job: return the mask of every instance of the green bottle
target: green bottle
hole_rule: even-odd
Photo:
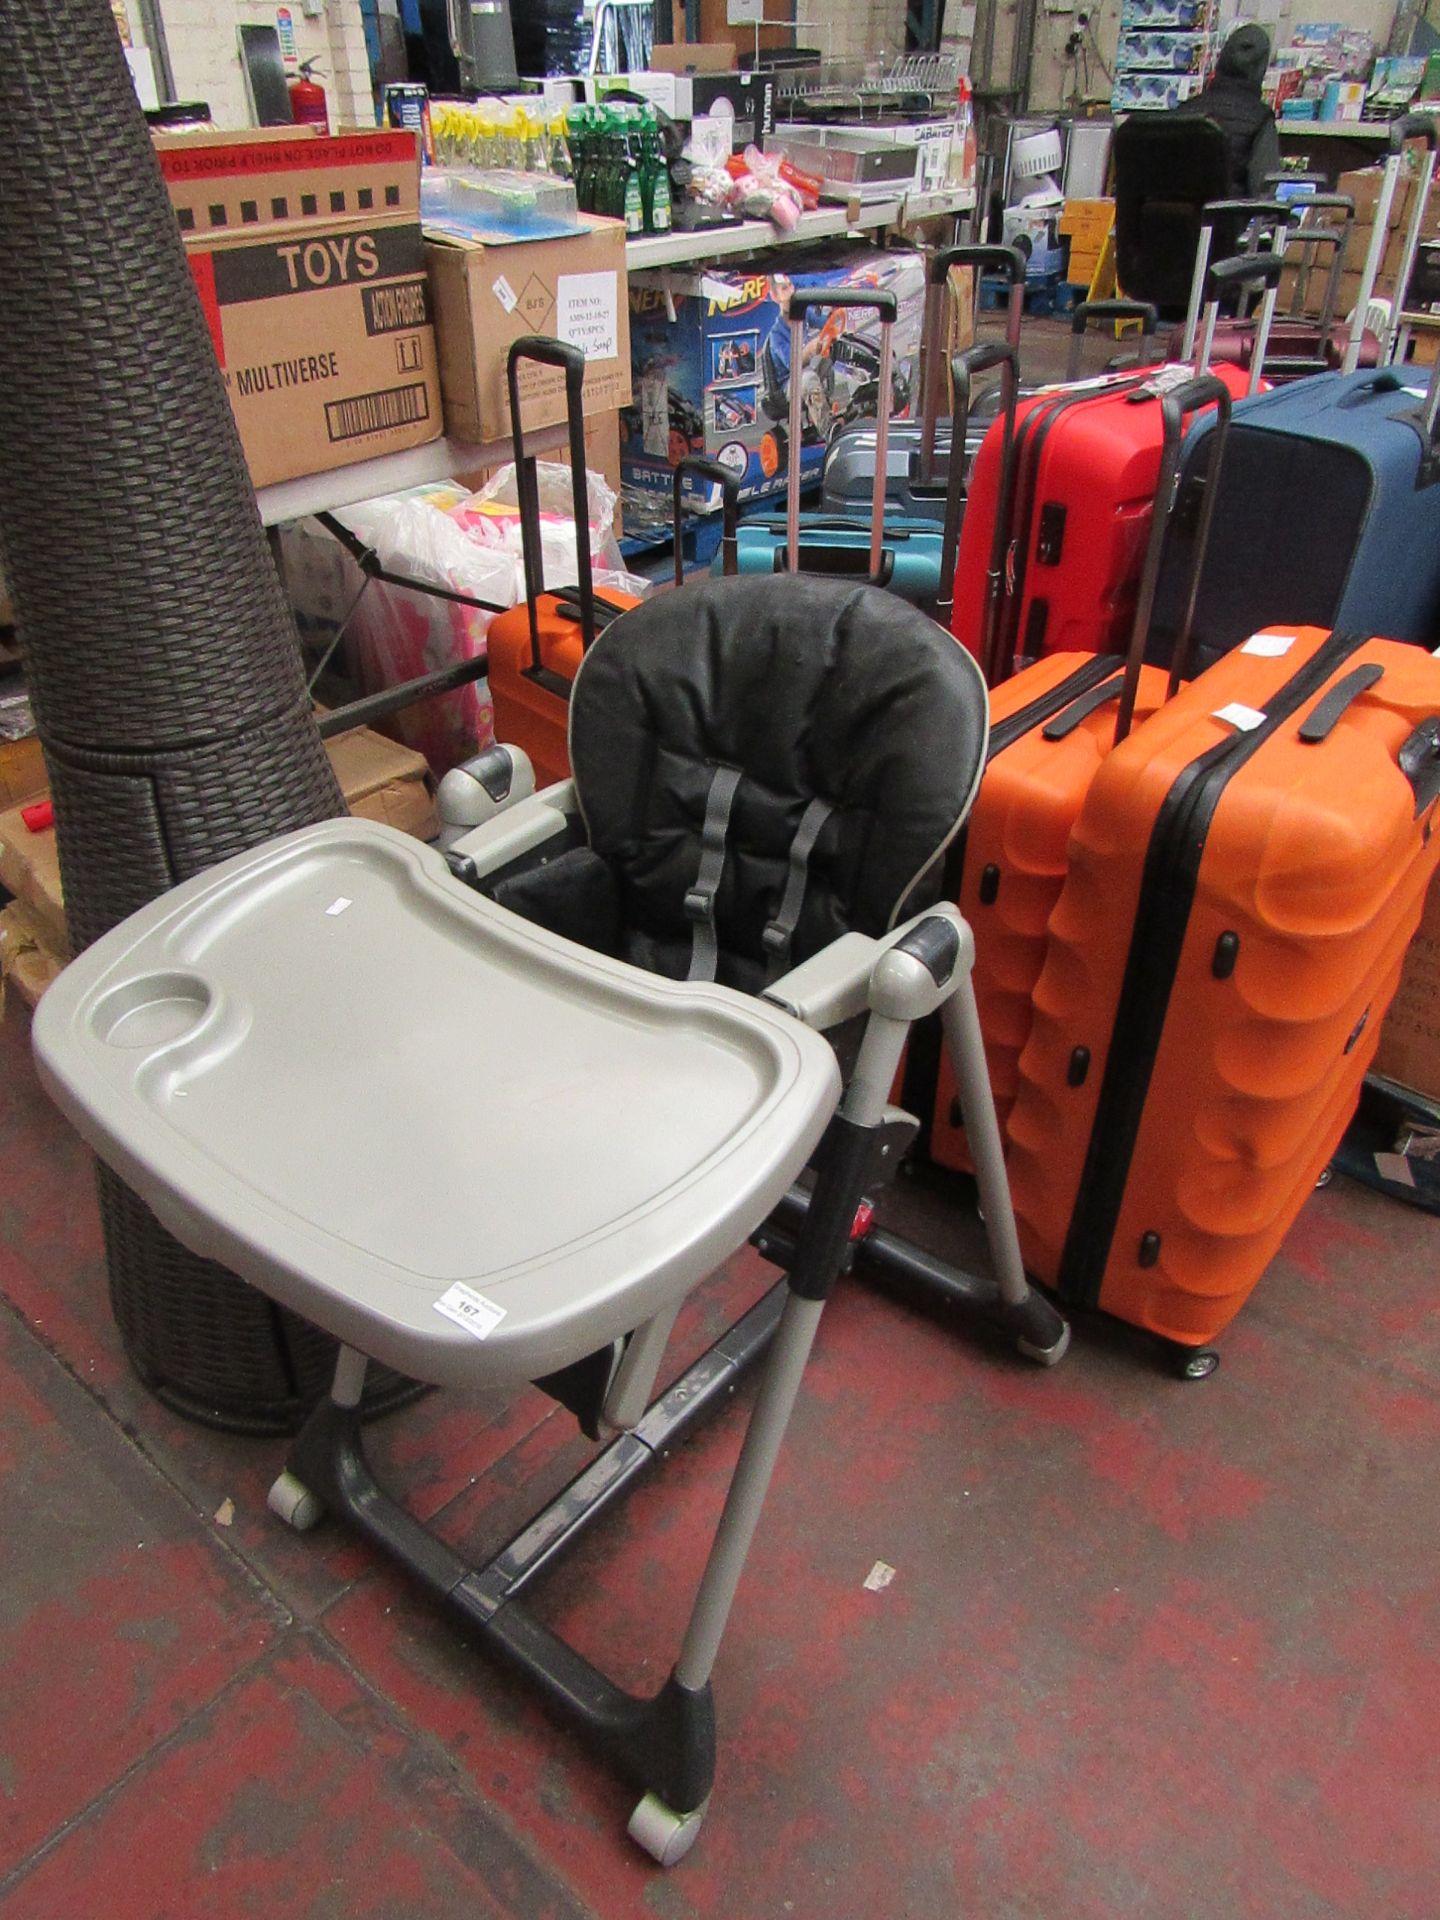
[[[653,233],[669,232],[672,224],[672,211],[669,173],[661,148],[658,126],[653,111],[647,109],[642,138],[641,171],[645,231]]]
[[[621,211],[619,217],[623,217],[627,236],[638,236],[646,228],[640,154],[640,138],[633,114],[627,111],[621,131],[619,147],[619,161],[621,172]]]

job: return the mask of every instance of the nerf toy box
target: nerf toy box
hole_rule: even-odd
[[[674,465],[689,453],[705,453],[740,476],[742,500],[780,492],[786,482],[792,350],[786,310],[791,290],[828,286],[892,291],[899,305],[893,341],[892,414],[905,415],[917,405],[918,356],[924,300],[925,269],[918,253],[861,247],[823,254],[785,252],[762,261],[681,273],[670,270],[631,274],[629,285],[633,402],[621,411],[622,473],[627,485],[670,498]],[[829,439],[845,423],[877,414],[880,326],[873,312],[816,309],[805,323],[800,371],[802,406],[801,478],[819,476]],[[718,508],[718,489],[697,488],[685,496],[692,511]]]

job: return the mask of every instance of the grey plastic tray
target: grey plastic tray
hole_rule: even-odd
[[[381,825],[346,818],[307,829],[220,865],[146,907],[75,959],[40,1002],[32,1036],[43,1081],[82,1135],[192,1250],[214,1257],[341,1339],[404,1372],[441,1384],[496,1377],[534,1378],[628,1332],[685,1293],[746,1239],[804,1164],[838,1100],[839,1076],[829,1044],[777,1010],[723,988],[662,981],[526,924],[458,884],[432,849]]]

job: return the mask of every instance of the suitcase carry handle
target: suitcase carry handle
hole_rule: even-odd
[[[1158,311],[1151,303],[1121,298],[1079,302],[1073,311],[1071,323],[1071,337],[1065,377],[1067,383],[1075,381],[1078,376],[1083,340],[1091,320],[1139,320],[1142,337],[1152,337],[1158,324]]]
[[[818,545],[807,551],[803,539],[800,548],[802,558],[810,560],[809,571],[842,577],[863,576],[868,584],[883,588],[889,585],[894,575],[896,552],[889,546],[883,548],[878,569],[871,566],[868,553],[855,549]],[[773,554],[772,571],[778,573],[790,572],[788,550],[779,546]]]
[[[1001,368],[1002,456],[994,535],[982,611],[982,629],[976,654],[989,685],[991,658],[995,643],[1006,538],[1002,505],[1008,494],[1019,383],[1018,354],[1009,341],[984,343],[952,356],[951,369],[955,398],[952,426],[952,453],[946,494],[940,562],[940,591],[934,615],[942,626],[949,626],[954,600],[954,582],[964,491],[961,482],[963,460],[957,450],[962,450],[968,421],[974,376],[997,366]]]
[[[1364,333],[1364,320],[1388,240],[1389,216],[1404,159],[1405,146],[1413,139],[1423,139],[1427,153],[1417,185],[1414,208],[1396,280],[1404,298],[1421,232],[1436,161],[1436,122],[1432,115],[1409,113],[1390,123],[1388,154],[1384,166],[1381,188],[1374,211],[1371,238],[1355,302],[1356,326],[1352,327],[1342,370],[1347,375],[1357,372]],[[1380,340],[1380,360],[1388,359],[1397,334],[1396,318],[1399,300]]]
[[[1415,795],[1414,817],[1418,818],[1440,793],[1440,716],[1432,716],[1418,726],[1401,746],[1397,758],[1398,768],[1410,784]]]
[[[740,477],[717,461],[705,456],[692,454],[683,457],[675,466],[673,484],[673,503],[675,558],[675,583],[678,587],[684,583],[684,562],[681,536],[683,483],[687,474],[720,487],[722,499],[722,571],[727,578],[738,573],[737,532],[740,492]]]
[[[934,453],[944,362],[941,338],[946,289],[951,268],[972,267],[977,276],[987,267],[996,267],[1008,275],[1010,290],[1007,308],[1006,341],[1018,354],[1024,309],[1026,261],[1019,248],[993,245],[956,245],[934,249],[929,256],[924,327],[920,465],[920,485],[933,485]]]
[[[596,634],[593,576],[590,549],[583,411],[584,353],[579,349],[556,338],[536,335],[513,341],[507,355],[507,385],[512,418],[512,438],[520,512],[522,557],[530,630],[532,672],[543,671],[537,601],[544,575],[536,457],[525,454],[518,370],[525,360],[560,369],[565,375],[566,410],[575,532],[582,651],[588,650]]]
[[[1382,664],[1367,664],[1354,669],[1334,684],[1322,700],[1318,702],[1298,728],[1298,738],[1302,743],[1314,745],[1327,739],[1354,700],[1380,680],[1385,670]]]
[[[1250,284],[1262,286],[1265,292],[1252,349],[1247,398],[1258,392],[1271,332],[1280,279],[1284,262],[1281,253],[1240,255],[1229,260],[1210,264],[1206,269],[1205,288],[1207,296],[1202,343],[1197,360],[1197,373],[1204,373],[1209,367],[1221,302],[1225,292],[1232,287]]]
[[[787,309],[790,332],[788,435],[787,561],[790,572],[799,572],[800,526],[800,459],[803,428],[802,409],[804,318],[813,309],[874,311],[880,319],[880,363],[877,378],[876,444],[868,575],[873,585],[884,585],[890,574],[882,576],[884,527],[890,417],[892,406],[893,329],[899,308],[895,294],[888,290],[840,286],[791,291]]]
[[[1214,226],[1220,218],[1246,218],[1251,226],[1283,228],[1299,218],[1298,210],[1275,199],[1253,199],[1239,198],[1213,201],[1202,206],[1200,230],[1179,359],[1185,361],[1194,359],[1196,336],[1203,307],[1207,272],[1214,240]],[[1257,247],[1261,233],[1257,231],[1254,236]]]
[[[1200,374],[1161,395],[1163,441],[1159,475],[1116,722],[1115,745],[1124,740],[1132,724],[1146,642],[1149,635],[1167,526],[1175,505],[1185,422],[1189,414],[1214,403],[1218,411],[1207,456],[1201,507],[1166,698],[1177,690],[1191,647],[1198,594],[1214,514],[1220,472],[1230,430],[1232,401],[1228,386],[1214,375]]]

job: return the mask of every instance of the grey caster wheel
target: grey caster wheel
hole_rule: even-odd
[[[1334,1167],[1328,1164],[1321,1171],[1315,1182],[1314,1190],[1319,1191],[1324,1189],[1330,1185],[1334,1177]]]
[[[325,1510],[319,1498],[288,1469],[282,1471],[270,1488],[267,1495],[267,1505],[270,1511],[298,1533],[312,1529],[323,1517]]]
[[[1177,1378],[1187,1381],[1196,1381],[1208,1378],[1215,1372],[1220,1363],[1220,1355],[1213,1350],[1201,1348],[1183,1353],[1176,1361]]]
[[[689,1813],[677,1814],[652,1792],[646,1794],[633,1811],[627,1829],[629,1836],[661,1866],[667,1868],[676,1864],[688,1853],[698,1837],[709,1801]]]

